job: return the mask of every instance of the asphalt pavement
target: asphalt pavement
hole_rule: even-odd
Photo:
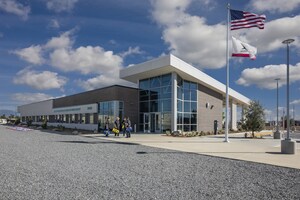
[[[45,132],[38,130],[21,131],[8,129],[4,126],[0,126],[0,199],[106,199],[219,199],[300,199],[300,170],[296,169],[244,161],[216,157],[166,149],[149,147],[125,141],[118,141],[106,140],[101,137],[93,137],[61,134],[57,132]]]

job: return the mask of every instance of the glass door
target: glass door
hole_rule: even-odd
[[[161,114],[159,113],[144,113],[144,133],[160,133],[161,131]]]
[[[155,113],[155,131],[156,133],[160,133],[161,131],[161,120],[160,113]]]
[[[144,113],[144,133],[150,133],[150,116],[149,118],[150,113]]]
[[[154,133],[160,133],[161,131],[161,120],[160,113],[150,113],[150,131]]]

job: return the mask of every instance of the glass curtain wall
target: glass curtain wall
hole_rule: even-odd
[[[150,131],[153,132],[156,130],[152,130],[151,126],[153,127],[155,122],[155,129],[164,132],[171,129],[171,107],[172,89],[171,74],[167,74],[159,76],[145,79],[139,81],[139,90],[140,88],[139,95],[139,130],[143,130],[149,128],[145,126],[148,122],[150,127],[149,126]],[[151,120],[152,116],[154,118]],[[144,121],[147,120],[147,122]]]
[[[197,131],[197,83],[192,82],[184,80],[179,76],[177,76],[177,130],[188,131]]]
[[[123,119],[124,115],[124,102],[120,101],[108,101],[106,102],[99,102],[98,121],[100,127],[98,128],[103,129],[104,129],[105,125],[105,120],[108,116],[109,117],[109,121],[111,124],[115,122],[116,117],[120,117],[118,118]]]

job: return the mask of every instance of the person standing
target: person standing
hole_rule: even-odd
[[[114,130],[115,136],[119,136],[119,133],[120,129],[119,131],[120,127],[120,119],[121,118],[117,117],[114,123]]]
[[[122,124],[121,129],[123,133],[123,136],[125,136],[126,130],[126,126],[127,120],[125,116],[122,121]]]
[[[132,130],[130,118],[128,116],[125,124],[126,128],[126,137],[129,138],[131,137],[131,130]]]

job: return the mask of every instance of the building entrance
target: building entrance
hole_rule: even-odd
[[[161,114],[156,112],[157,113],[144,113],[144,132],[147,133],[160,133],[161,131]]]

